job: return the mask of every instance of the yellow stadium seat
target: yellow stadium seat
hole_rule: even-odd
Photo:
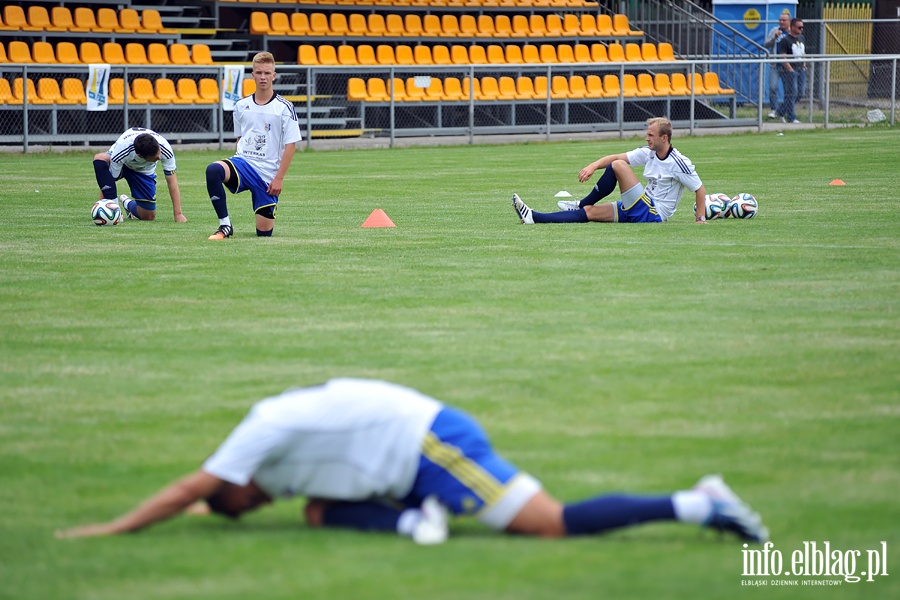
[[[654,76],[654,88],[656,96],[666,96],[673,95],[670,78],[667,73],[656,73]]]
[[[517,91],[514,78],[507,76],[502,76],[498,79],[499,93],[496,99],[501,100],[513,100],[517,99]]]
[[[731,95],[735,93],[734,89],[721,87],[719,77],[717,73],[713,71],[710,71],[703,74],[703,81],[704,87],[708,93],[720,95]]]
[[[569,84],[568,79],[564,76],[558,75],[551,78],[551,98],[556,99],[568,99],[570,96]]]
[[[149,33],[149,31],[143,27],[139,14],[136,9],[128,8],[122,8],[118,14],[119,26],[122,31],[141,33]]]
[[[220,94],[217,80],[213,78],[202,78],[199,82],[198,87],[200,98],[203,103],[218,103],[220,100]]]
[[[154,90],[152,82],[146,78],[139,77],[132,80],[131,84],[132,92],[136,103],[141,104],[154,104],[158,103]]]
[[[79,29],[99,33],[112,33],[111,29],[100,28],[97,23],[93,10],[85,7],[78,7],[74,9],[74,20],[75,26]]]
[[[297,61],[299,65],[317,65],[319,64],[315,46],[308,44],[301,44],[298,48],[298,57]]]
[[[535,93],[533,81],[531,77],[523,76],[518,76],[516,79],[516,100],[532,100],[537,99]]]
[[[399,14],[392,13],[387,15],[384,19],[385,21],[385,26],[384,35],[395,37],[401,37],[406,35],[406,30],[405,32],[403,17]]]
[[[494,33],[493,37],[500,38],[512,37],[512,25],[510,17],[507,15],[499,14],[494,17]],[[479,30],[481,30],[481,21],[479,21]]]
[[[49,103],[67,105],[78,103],[76,101],[63,97],[58,82],[52,78],[39,78],[37,86],[37,92],[39,97],[43,100]]]
[[[472,64],[487,64],[488,62],[486,52],[484,46],[474,45],[469,47],[469,59]]]
[[[449,65],[453,64],[449,48],[444,45],[435,45],[432,49],[432,58],[435,65]]]
[[[329,30],[328,35],[333,36],[346,36],[349,29],[346,14],[339,12],[331,12],[329,19]]]
[[[632,30],[627,16],[623,14],[615,14],[612,19],[613,25],[613,35],[618,36],[644,36],[643,31]]]
[[[643,58],[640,46],[634,43],[625,43],[625,60],[629,62],[642,62]]]
[[[440,37],[442,33],[440,18],[439,16],[433,14],[429,14],[424,16],[422,20],[423,24],[423,35],[427,37]]]
[[[530,37],[543,37],[547,35],[547,31],[546,22],[542,14],[532,14],[529,18],[529,23]]]
[[[133,42],[130,42],[125,44],[125,54],[128,64],[137,65],[149,64],[145,47],[141,44]],[[82,57],[84,53],[84,46],[82,43]]]
[[[614,36],[612,19],[608,14],[598,14],[596,17],[596,23],[597,35],[601,37],[609,37]]]
[[[102,47],[103,62],[113,65],[127,64],[127,62],[123,46],[119,43],[115,42],[105,42]]]
[[[376,58],[374,48],[370,45],[364,44],[357,47],[357,60],[360,65],[375,65],[379,64]]]
[[[347,35],[354,36],[381,35],[379,34],[369,34],[367,21],[365,15],[358,13],[351,13],[348,18],[348,26]]]
[[[157,78],[154,82],[154,87],[155,103],[160,104],[186,104],[191,101],[183,101],[178,97],[174,80],[167,78]]]
[[[53,47],[49,42],[36,41],[32,46],[32,57],[35,63],[44,64],[56,64],[57,60],[54,51]]]
[[[608,74],[603,76],[603,87],[606,97],[619,97],[622,91],[620,87],[619,79],[616,75]]]
[[[570,76],[569,83],[570,98],[577,99],[582,99],[587,97],[587,91],[585,77],[578,75]]]
[[[602,81],[600,76],[596,75],[588,75],[586,78],[586,98],[603,98],[607,97],[606,93],[602,86]]]
[[[528,17],[524,15],[514,15],[512,18],[512,22],[510,37],[517,38],[526,38],[530,37],[531,33],[529,26]]]
[[[563,21],[558,14],[549,14],[545,16],[546,34],[549,37],[560,37],[564,36],[564,30]]]
[[[8,57],[10,62],[15,63],[31,63],[33,62],[30,49],[27,43],[16,40],[8,42]]]
[[[366,85],[364,80],[362,78],[352,77],[348,79],[347,86],[347,100],[353,102],[361,102],[366,101],[367,97]]]
[[[460,29],[459,22],[455,14],[444,14],[441,18],[441,28],[440,37],[458,37],[460,34]]]
[[[415,65],[416,63],[411,46],[403,44],[399,44],[394,49],[395,57],[397,65]]]
[[[160,12],[155,9],[143,9],[141,13],[141,23],[144,29],[150,32],[161,34],[172,34],[176,33],[176,30],[165,27],[162,22]]]
[[[198,104],[203,102],[199,95],[196,81],[187,77],[182,77],[177,80],[176,85],[176,95],[186,104]]]
[[[0,78],[0,104],[6,104],[19,105],[23,104],[21,100],[14,97],[9,81],[4,78]]]
[[[367,87],[367,100],[370,102],[390,102],[390,95],[387,89],[385,80],[378,78],[369,78],[366,83]]]
[[[580,28],[580,22],[578,14],[569,13],[564,15],[563,24],[562,35],[568,37],[576,37],[581,35]]]
[[[655,95],[655,89],[653,81],[653,76],[647,73],[641,73],[637,75],[636,86],[637,91],[636,95],[639,97],[651,97]]]
[[[500,95],[499,86],[496,78],[492,76],[486,76],[481,78],[480,86],[481,86],[481,96],[476,95],[476,99],[491,101],[498,100]]]
[[[70,42],[59,42],[56,47],[57,60],[63,64],[80,64],[81,62],[78,55],[78,50],[74,43]]]
[[[391,87],[391,93],[393,94],[393,98],[395,102],[404,102],[408,100],[406,92],[405,83],[402,78],[394,78]]]
[[[368,15],[366,22],[366,36],[375,37],[387,35],[387,27],[384,15],[377,13],[372,13]]]
[[[167,65],[172,64],[169,55],[168,50],[164,44],[155,42],[149,44],[147,47],[147,56],[149,64],[156,65]],[[132,84],[133,93],[137,96],[138,94],[134,90],[134,84]]]
[[[27,18],[29,26],[39,31],[49,31],[54,32],[63,31],[63,29],[56,27],[52,24],[48,10],[46,7],[38,5],[33,5],[28,8]]]
[[[118,16],[115,9],[105,7],[97,8],[96,17],[97,26],[101,29],[119,33],[134,33],[134,30],[123,29],[119,22]],[[95,29],[94,31],[99,31]]]
[[[664,42],[660,42],[657,47],[657,53],[660,61],[664,61],[669,62],[676,60],[672,44]]]
[[[609,59],[607,51],[607,47],[603,44],[595,43],[590,46],[592,59],[594,63],[605,62],[609,62]]]
[[[87,64],[103,63],[101,48],[96,42],[82,42],[80,45],[80,59],[82,63]]]
[[[43,105],[52,103],[52,101],[42,99],[38,94],[33,80],[27,78],[27,84],[23,84],[22,77],[14,78],[13,85],[13,96],[23,102],[19,103],[25,103],[25,93],[27,90],[27,103],[30,104]]]
[[[339,64],[336,50],[334,46],[324,44],[318,46],[317,50],[318,58],[318,64],[326,66],[334,66]]]
[[[641,46],[641,52],[643,61],[648,62],[655,62],[659,61],[656,44],[651,43],[642,43]]]
[[[315,12],[310,15],[310,35],[319,36],[328,36],[330,33],[328,18],[324,13]]]
[[[421,17],[416,14],[408,14],[404,16],[404,26],[405,36],[413,37],[417,37],[426,35]]]
[[[76,33],[85,33],[89,31],[88,29],[81,29],[75,25],[71,9],[64,6],[56,6],[51,9],[51,22],[56,31],[61,30]]]
[[[451,48],[451,59],[453,63],[459,65],[470,64],[468,50],[465,46],[459,45],[452,45]],[[446,92],[446,85],[445,90]]]
[[[686,76],[682,73],[673,73],[671,76],[671,87],[673,95],[691,95],[691,90],[688,86]]]
[[[4,22],[6,26],[14,30],[25,31],[39,31],[39,29],[29,25],[25,11],[21,6],[10,5],[5,6],[3,11],[4,17]]]
[[[251,35],[269,35],[271,31],[268,14],[260,11],[253,11],[250,15],[250,22],[249,27]]]
[[[291,22],[291,35],[296,36],[304,36],[310,34],[310,24],[308,14],[300,12],[291,13],[290,24]]]
[[[9,60],[6,54],[5,48],[2,42],[0,42],[0,63],[5,63],[9,62]]]
[[[590,63],[594,61],[591,55],[590,47],[585,44],[574,44],[573,50],[575,62],[582,63]]]
[[[69,77],[63,79],[62,86],[62,96],[68,100],[72,100],[74,104],[86,104],[87,100],[85,90],[85,84],[80,79]]]
[[[406,99],[408,101],[421,101],[425,99],[425,89],[416,85],[416,78],[410,77],[406,79],[405,85]]]
[[[586,37],[595,37],[599,36],[596,18],[593,14],[581,14],[579,27],[581,36]]]
[[[376,57],[380,65],[396,65],[397,61],[395,55],[393,46],[385,44],[381,44],[376,47]]]
[[[489,44],[486,49],[486,59],[489,64],[506,64],[505,54],[503,47],[497,44]]]
[[[458,37],[477,37],[479,33],[478,27],[478,23],[474,15],[465,14],[460,16],[459,21],[459,26]],[[492,18],[491,21],[493,23]]]
[[[546,76],[539,76],[534,78],[534,87],[535,99],[545,100],[549,97],[550,92],[548,84],[548,80]]]
[[[560,62],[557,56],[556,51],[556,46],[549,44],[541,44],[539,47],[539,52],[542,63],[556,63]]]
[[[199,43],[194,43],[190,49],[190,54],[193,64],[198,65],[210,65],[214,64],[210,48],[207,44]]]
[[[557,59],[561,63],[574,63],[576,62],[574,54],[574,50],[572,46],[568,44],[559,44],[556,48]]]
[[[539,64],[542,62],[539,50],[537,46],[532,44],[525,44],[522,48],[523,63],[528,64]]]
[[[108,100],[110,104],[123,104],[125,100],[126,87],[123,78],[111,78],[109,84],[109,89]],[[130,87],[128,87],[127,92],[128,96],[127,100],[129,104],[134,104],[137,102],[132,93]]]
[[[442,101],[452,102],[461,101],[468,98],[468,94],[463,92],[461,83],[459,79],[454,77],[450,77],[444,79],[443,86],[443,92]]]
[[[272,12],[269,16],[269,35],[293,35],[292,27],[289,15],[283,12]]]
[[[482,98],[482,94],[480,85],[480,81],[477,77],[475,78],[463,77],[461,86],[465,95],[463,99],[468,100],[472,98],[478,100]]]
[[[505,59],[507,64],[523,64],[524,60],[522,54],[522,50],[520,46],[512,44],[505,46]]]
[[[256,89],[256,82],[251,78],[245,78],[242,82],[242,96],[246,97],[255,93]],[[202,94],[202,88],[201,91]]]
[[[422,45],[413,47],[413,60],[416,65],[434,65],[432,54],[430,47]]]
[[[340,65],[351,66],[355,66],[359,64],[357,58],[356,51],[353,46],[345,45],[337,46],[337,60]]]
[[[624,47],[620,44],[616,43],[612,43],[607,46],[607,52],[608,58],[610,62],[624,62],[625,60]]]
[[[192,60],[190,50],[186,44],[180,43],[171,43],[169,46],[169,59],[172,65],[189,65],[194,64]]]
[[[425,90],[425,100],[429,102],[438,102],[443,100],[444,93],[442,80],[438,77],[431,77],[429,86]]]
[[[708,95],[712,93],[712,92],[706,90],[704,86],[703,75],[695,72],[692,77],[694,92],[697,95]]]

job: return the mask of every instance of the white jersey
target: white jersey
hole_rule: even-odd
[[[627,153],[628,163],[635,166],[644,166],[643,176],[647,180],[646,193],[653,201],[663,222],[668,220],[674,213],[685,188],[694,193],[703,185],[690,159],[683,155],[673,147],[664,159],[659,159],[654,151],[647,147],[641,147]]]
[[[296,114],[293,104],[281,96],[276,94],[269,102],[263,105],[258,105],[255,100],[255,96],[251,94],[236,102],[233,114],[235,136],[240,137],[235,155],[245,159],[257,172],[263,180],[269,183],[273,180],[279,168],[285,145],[302,141]]]
[[[288,391],[257,403],[250,412],[203,466],[204,471],[236,485],[245,485],[251,480],[273,498],[297,495],[346,500],[359,500],[375,497],[403,498],[410,492],[418,470],[423,441],[443,404],[412,389],[387,382],[347,378],[331,380],[321,386]]]
[[[123,165],[133,171],[148,175],[154,175],[158,161],[149,162],[145,160],[136,154],[134,150],[134,139],[141,134],[150,134],[156,139],[160,147],[160,157],[165,175],[170,175],[176,172],[176,163],[173,149],[167,140],[159,134],[151,130],[142,128],[131,128],[123,133],[114,143],[107,152],[111,155],[110,172],[116,180],[121,176]]]

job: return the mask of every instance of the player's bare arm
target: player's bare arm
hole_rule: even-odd
[[[119,534],[136,531],[179,514],[197,501],[209,496],[225,485],[224,481],[201,470],[199,470],[171,484],[141,504],[133,510],[109,522],[86,525],[56,532],[56,538],[90,537]]]
[[[280,194],[283,188],[283,180],[289,168],[296,150],[296,143],[290,143],[285,145],[278,171],[269,186],[267,192],[271,195],[276,196]]]
[[[615,160],[623,160],[627,163],[627,154],[623,153],[621,154],[611,155],[603,157],[583,168],[580,172],[578,178],[579,182],[583,183],[589,180],[596,170],[605,168]]]
[[[696,203],[696,211],[695,215],[697,223],[705,223],[706,219],[706,190],[704,185],[701,185],[695,193]]]
[[[172,202],[175,222],[188,222],[182,211],[181,197],[176,174],[172,173],[171,175],[166,175],[166,180]]]

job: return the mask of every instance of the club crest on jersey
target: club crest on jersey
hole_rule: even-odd
[[[254,146],[257,151],[261,150],[265,146],[266,140],[266,135],[254,135]],[[268,125],[267,128],[268,130]]]

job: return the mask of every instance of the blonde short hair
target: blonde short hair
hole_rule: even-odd
[[[665,135],[671,140],[672,136],[672,127],[671,123],[667,118],[663,117],[655,117],[647,120],[647,125],[656,125],[658,129],[658,133],[660,136]]]
[[[256,54],[253,58],[252,62],[254,65],[260,63],[264,63],[275,64],[275,60],[273,55],[270,52],[264,51]]]

